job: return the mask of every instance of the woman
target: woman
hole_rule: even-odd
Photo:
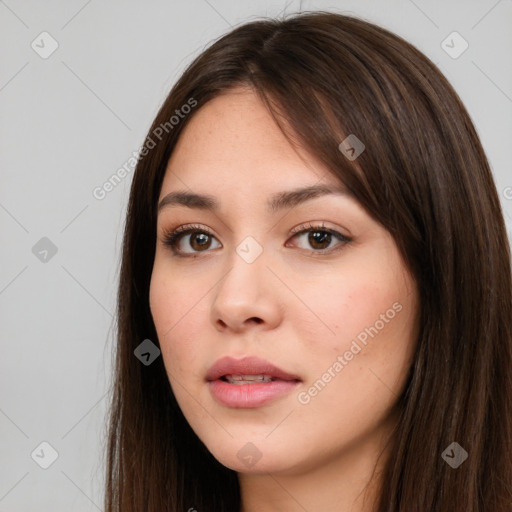
[[[244,24],[218,40],[191,64],[168,95],[148,134],[134,175],[127,216],[118,299],[118,341],[109,433],[105,511],[258,511],[297,510],[407,512],[504,512],[512,509],[512,310],[510,253],[500,204],[485,154],[469,117],[453,88],[425,56],[399,37],[363,20],[330,13],[319,12]]]

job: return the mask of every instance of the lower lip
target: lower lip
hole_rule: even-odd
[[[223,405],[234,408],[253,408],[261,406],[271,401],[289,393],[300,382],[294,381],[275,380],[270,382],[251,384],[233,384],[220,379],[209,382],[209,388],[215,400]]]

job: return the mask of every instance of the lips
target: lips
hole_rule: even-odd
[[[262,407],[275,401],[280,398],[285,399],[302,381],[298,376],[287,372],[265,360],[254,357],[247,357],[238,360],[230,357],[224,357],[216,362],[210,369],[206,376],[207,385],[212,396],[220,405],[234,409],[248,409]]]
[[[219,379],[226,380],[227,375],[231,380],[240,376],[262,376],[269,377],[273,380],[292,381],[301,381],[300,377],[294,374],[289,373],[267,361],[256,357],[246,357],[241,359],[237,359],[230,357],[223,357],[216,362],[208,371],[206,377],[206,381],[215,381]]]

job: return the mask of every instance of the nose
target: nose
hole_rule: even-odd
[[[218,331],[231,331],[239,333],[256,326],[261,330],[274,329],[281,320],[282,304],[279,298],[278,288],[282,284],[267,266],[268,262],[262,253],[254,262],[249,263],[235,252],[233,257],[230,261],[230,269],[220,280],[216,286],[211,307],[211,320]]]

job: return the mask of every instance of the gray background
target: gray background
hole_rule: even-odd
[[[93,190],[101,185],[139,149],[156,111],[184,67],[205,45],[237,24],[255,17],[304,10],[326,9],[355,14],[386,27],[411,41],[437,64],[452,83],[470,112],[489,158],[506,215],[508,230],[512,234],[512,59],[512,0],[436,1],[417,0],[317,1],[258,1],[214,0],[168,1],[74,0],[68,1],[0,0],[0,230],[1,236],[0,297],[1,354],[0,363],[0,512],[49,511],[58,512],[102,510],[103,478],[102,453],[107,390],[110,382],[116,287],[125,210],[133,171],[102,200],[94,198]],[[468,49],[457,58],[450,57],[440,44],[455,30],[469,43]],[[40,33],[47,31],[59,46],[47,59],[40,54],[51,49],[52,39]],[[39,466],[52,461],[50,448],[40,443],[48,442],[59,456],[46,470]],[[461,42],[448,39],[450,45],[459,50]]]

